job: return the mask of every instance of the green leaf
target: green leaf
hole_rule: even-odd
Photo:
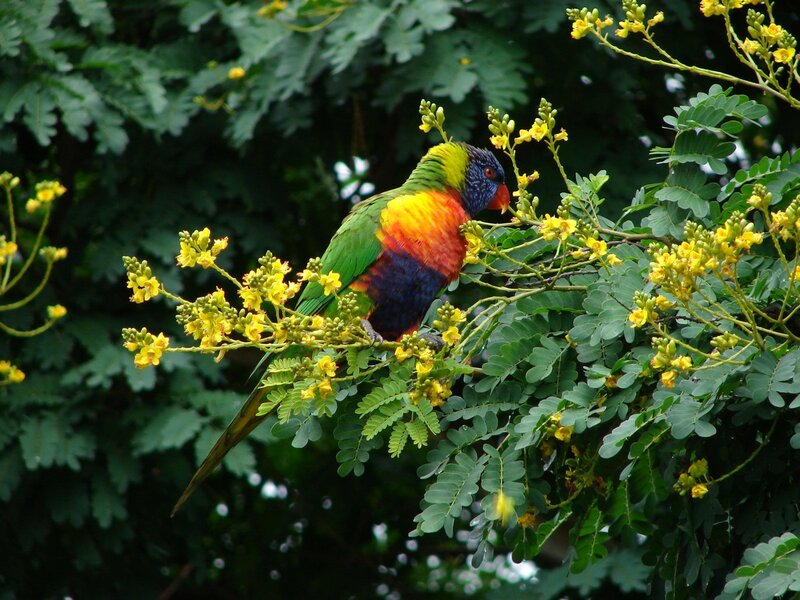
[[[671,406],[666,414],[666,420],[671,427],[672,435],[677,439],[683,439],[694,433],[701,437],[712,437],[716,432],[716,428],[710,423],[701,419],[705,415],[713,409],[713,403],[709,403],[703,404],[691,398],[681,397],[679,401]]]
[[[424,500],[427,506],[416,518],[422,532],[431,533],[443,528],[448,536],[452,537],[455,517],[460,516],[462,508],[469,505],[478,491],[478,481],[486,464],[486,455],[478,459],[474,452],[466,451],[456,455],[454,461],[447,464],[434,483],[428,487],[424,496]]]
[[[664,187],[655,193],[655,197],[660,201],[674,203],[679,207],[691,211],[698,218],[703,218],[709,215],[710,202],[716,197],[719,190],[719,185],[715,183],[707,183],[707,176],[699,169],[692,166],[679,164],[674,166]]]
[[[333,435],[338,442],[340,449],[336,456],[339,463],[338,474],[343,477],[352,471],[357,476],[364,474],[364,466],[369,459],[369,452],[381,445],[381,438],[377,437],[371,440],[366,439],[362,432],[362,421],[352,413],[345,413],[339,419]]]
[[[100,32],[104,34],[110,34],[113,30],[113,23],[110,11],[105,0],[68,0],[72,9],[79,18],[79,22],[82,27],[94,26]]]
[[[170,406],[162,410],[147,424],[136,433],[131,441],[134,455],[145,454],[172,448],[179,448],[196,436],[208,419],[200,415],[196,410]]]
[[[22,425],[22,432],[20,436],[20,444],[22,451],[22,456],[28,470],[50,467],[54,464],[59,444],[60,427],[58,416],[54,413],[46,413],[40,418],[30,418],[25,420]]]
[[[797,359],[800,355],[800,351],[796,350],[783,356],[779,361],[771,351],[765,351],[754,359],[751,364],[751,371],[747,376],[747,387],[755,402],[762,402],[767,399],[774,406],[778,408],[785,407],[786,401],[782,394],[790,394],[796,396],[800,393],[800,381],[795,381],[795,374],[797,366]]]
[[[104,475],[96,475],[92,480],[92,489],[91,498],[92,514],[102,529],[107,529],[115,518],[121,520],[126,519],[128,515],[123,498],[110,482]]]
[[[388,450],[391,457],[395,458],[399,456],[404,448],[409,437],[410,429],[406,426],[409,424],[403,421],[399,421],[393,425],[392,433],[389,438],[388,446]]]

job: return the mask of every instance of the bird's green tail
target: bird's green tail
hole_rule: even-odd
[[[258,409],[263,401],[263,397],[266,391],[264,387],[256,387],[250,395],[240,410],[217,441],[194,475],[175,505],[171,513],[173,517],[188,499],[197,487],[216,467],[228,452],[266,418],[266,416],[257,416]]]

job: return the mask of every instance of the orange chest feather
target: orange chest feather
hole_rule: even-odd
[[[377,234],[386,250],[405,253],[427,266],[432,267],[446,277],[448,281],[455,279],[460,271],[466,251],[466,242],[459,232],[459,227],[470,219],[463,207],[457,195],[444,192],[426,192],[396,198],[390,201],[381,214],[380,228]]]

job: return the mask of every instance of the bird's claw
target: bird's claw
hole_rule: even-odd
[[[380,345],[385,339],[375,330],[370,322],[366,319],[361,319],[361,325],[370,341],[372,346]]]
[[[419,334],[419,338],[423,340],[429,344],[433,349],[433,350],[438,352],[440,350],[445,346],[445,342],[440,336],[433,332],[427,331]]]

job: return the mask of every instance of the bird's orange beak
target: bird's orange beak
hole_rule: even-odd
[[[501,211],[501,213],[505,213],[510,204],[510,196],[509,191],[506,185],[502,184],[498,189],[491,201],[487,206],[487,208]]]

